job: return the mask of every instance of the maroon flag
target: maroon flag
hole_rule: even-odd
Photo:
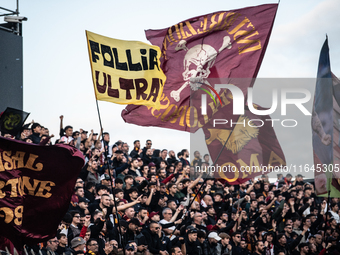
[[[161,99],[161,109],[143,106],[129,105],[122,112],[122,116],[125,122],[146,126],[155,126],[187,131],[194,127],[196,121],[190,124],[191,115],[199,114],[200,110],[189,104],[190,91],[195,89],[190,83],[191,79],[208,84],[207,78],[251,78],[256,77],[267,46],[278,4],[269,4],[229,11],[222,11],[200,16],[186,20],[168,28],[159,30],[146,30],[146,37],[151,43],[160,47],[162,51],[161,66],[167,78]],[[252,85],[248,83],[239,84],[230,80],[234,84],[239,86],[246,95],[246,88]]]
[[[256,115],[246,108],[244,115],[233,115],[231,111],[231,103],[215,114],[213,118],[203,128],[209,152],[213,162],[217,161],[215,165],[205,170],[211,170],[215,178],[221,178],[226,180],[233,185],[242,183],[261,174],[266,174],[273,171],[282,172],[283,168],[286,164],[285,157],[272,126],[274,123],[268,115],[262,116]],[[263,108],[256,106],[257,110],[263,110]],[[221,156],[217,157],[221,151]],[[223,147],[227,140],[225,148]]]
[[[19,251],[24,243],[36,243],[45,241],[55,236],[58,225],[68,208],[76,180],[84,163],[83,155],[75,147],[60,144],[52,146],[40,146],[4,138],[0,136],[0,236],[9,239]],[[1,246],[0,249],[4,250],[6,248]]]

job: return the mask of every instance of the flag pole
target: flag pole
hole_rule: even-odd
[[[121,231],[121,227],[120,223],[118,219],[118,214],[117,203],[115,194],[113,190],[112,178],[110,170],[109,165],[107,158],[108,152],[108,148],[105,146],[104,141],[104,136],[103,132],[101,132],[102,136],[102,140],[103,142],[105,159],[104,162],[105,163],[108,170],[108,174],[110,178],[111,186],[111,192],[113,196],[114,205],[115,209],[115,225],[119,227],[120,241],[123,247],[123,254],[125,255],[125,249],[122,238],[123,236]],[[98,115],[101,131],[103,130],[100,113],[99,108],[98,101],[96,98],[96,103]],[[106,160],[106,164],[105,162]]]
[[[204,178],[204,181],[201,186],[196,193],[194,197],[187,207],[188,208],[187,215],[189,214],[189,211],[192,204],[195,200],[198,195],[205,184],[207,179],[208,178]],[[225,143],[224,144],[217,157],[212,165],[214,165],[218,162],[217,161],[221,154],[229,139],[233,131],[233,129],[228,136],[228,138],[227,138]],[[177,224],[175,227],[175,228],[172,233],[171,232],[170,238],[172,237],[177,228],[180,224]]]
[[[224,144],[217,157],[213,164],[214,166],[216,164],[218,160],[226,145],[229,140],[230,137],[233,132],[234,129],[232,129],[227,138]]]

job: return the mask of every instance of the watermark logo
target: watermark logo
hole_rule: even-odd
[[[279,98],[281,102],[281,115],[283,116],[287,115],[287,105],[295,105],[303,114],[307,116],[313,115],[307,110],[303,104],[307,103],[311,98],[311,93],[307,89],[299,88],[281,88],[280,92],[281,97],[278,96],[278,89],[272,89],[272,104],[270,108],[263,110],[259,110],[254,107],[253,96],[253,88],[248,88],[247,95],[247,105],[249,109],[253,114],[262,116],[269,115],[275,112],[278,106]],[[214,87],[204,84],[206,86],[210,88],[218,97],[222,106],[221,100],[216,91],[222,89],[227,89],[231,92],[233,100],[233,115],[243,115],[245,111],[245,98],[243,93],[241,89],[234,85],[230,84],[215,84]],[[201,115],[207,115],[207,99],[206,94],[201,94]],[[292,93],[304,96],[300,98],[288,98],[288,94]],[[212,97],[216,105],[216,100],[212,96],[210,92],[202,88],[200,88]]]

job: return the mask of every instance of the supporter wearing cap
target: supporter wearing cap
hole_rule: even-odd
[[[135,253],[135,247],[134,245],[130,243],[131,244],[127,244],[125,247],[125,254],[128,255],[134,255]]]
[[[112,188],[111,187],[112,182],[110,176],[107,174],[103,174],[100,179],[101,180],[100,183],[102,185],[104,185],[108,187],[108,188]]]
[[[148,164],[149,168],[149,175],[155,175],[156,177],[156,166],[154,162],[152,162]]]
[[[213,205],[217,216],[219,217],[225,209],[227,206],[225,202],[223,202],[223,197],[224,197],[222,192],[217,191],[213,196],[214,201],[214,205]],[[227,188],[228,190],[230,189],[228,188]]]
[[[71,244],[69,248],[66,249],[65,255],[71,255],[84,254],[85,244],[85,240],[83,238],[79,237],[76,237],[72,239],[70,243]]]
[[[188,226],[186,231],[187,235],[187,238],[185,239],[186,253],[187,254],[191,255],[195,255],[199,254],[200,250],[200,243],[197,239],[197,229],[190,225],[191,226]]]
[[[88,139],[87,138],[88,131],[86,131],[82,129],[80,129],[80,133],[81,141],[84,142]]]
[[[210,232],[208,236],[208,254],[218,254],[219,250],[220,252],[222,248],[222,246],[219,242],[221,241],[221,237],[215,232]]]
[[[149,216],[149,219],[152,221],[159,222],[160,221],[160,217],[159,212],[151,212]]]
[[[90,202],[87,198],[83,197],[81,197],[78,199],[78,203],[74,206],[73,207],[71,202],[70,209],[73,210],[78,211],[79,213],[83,215],[90,212],[87,210],[88,206],[89,201]]]

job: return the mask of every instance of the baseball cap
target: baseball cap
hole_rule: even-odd
[[[158,215],[159,215],[159,212],[154,212],[154,211],[150,213],[149,216],[150,220],[153,216]]]
[[[74,248],[80,245],[85,244],[85,240],[84,239],[80,237],[76,237],[75,239],[74,237],[71,241],[71,248]]]
[[[100,181],[101,180],[110,180],[110,176],[108,174],[105,174],[101,175]]]
[[[187,232],[187,234],[197,233],[197,229],[195,228],[190,228]]]
[[[216,232],[211,232],[208,236],[208,238],[213,238],[217,241],[220,241],[221,239]]]
[[[130,244],[128,244],[125,246],[125,250],[134,250],[135,249],[134,245]]]
[[[85,202],[85,203],[89,203],[91,201],[89,200],[88,199],[84,197],[80,197],[78,201],[78,203]]]
[[[150,167],[156,166],[155,163],[151,162],[147,165]]]

